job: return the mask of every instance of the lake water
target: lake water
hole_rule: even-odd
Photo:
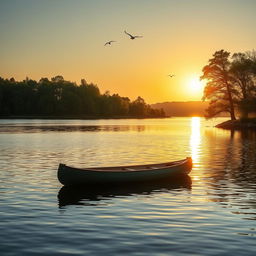
[[[233,132],[214,128],[215,124],[225,120],[220,118],[208,121],[195,117],[189,118],[110,120],[0,120],[0,255],[7,255],[176,255],[255,255],[256,249],[256,132]],[[115,187],[104,189],[99,187],[92,190],[84,189],[80,191],[66,189],[58,181],[56,175],[59,162],[79,167],[88,166],[105,166],[156,163],[182,159],[192,155],[194,166],[188,178],[179,181],[156,184]]]

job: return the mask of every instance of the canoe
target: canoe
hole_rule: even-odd
[[[64,164],[60,163],[58,169],[58,180],[64,185],[70,186],[71,185],[88,184],[101,183],[105,184],[106,183],[135,182],[139,182],[156,180],[168,178],[171,176],[182,174],[187,174],[191,171],[192,165],[192,157],[188,157],[182,160],[157,164],[138,165],[126,166],[104,167],[100,167],[78,168],[68,166]]]

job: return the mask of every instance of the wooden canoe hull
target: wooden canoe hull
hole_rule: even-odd
[[[58,172],[58,178],[60,182],[64,185],[71,185],[99,183],[110,183],[131,182],[152,181],[150,180],[164,179],[173,176],[181,174],[187,174],[191,171],[192,165],[192,160],[189,156],[188,158],[178,161],[160,164],[131,166],[115,167],[93,168],[89,168],[81,169],[72,167],[62,164],[59,165]]]

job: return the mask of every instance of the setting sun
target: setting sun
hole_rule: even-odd
[[[198,76],[194,75],[196,76],[192,76],[188,78],[186,83],[186,87],[189,93],[199,95],[201,96],[203,92],[203,90],[205,83],[204,81],[200,81],[200,80],[199,76]]]

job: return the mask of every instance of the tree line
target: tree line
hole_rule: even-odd
[[[223,50],[213,53],[213,58],[209,59],[208,65],[204,66],[203,70],[203,74],[200,79],[206,79],[207,83],[204,89],[204,93],[203,100],[209,100],[209,106],[206,111],[206,117],[211,118],[223,112],[227,112],[230,114],[231,120],[235,120],[238,113],[239,113],[241,118],[248,118],[250,113],[256,113],[256,51],[250,51],[243,53],[235,53],[231,56],[230,52]]]
[[[50,79],[46,78],[42,78],[38,81],[27,78],[22,81],[17,81],[13,78],[9,79],[0,78],[0,116],[36,116],[63,117],[67,116],[96,117],[136,117],[140,118],[149,117],[164,117],[165,115],[163,109],[153,109],[150,105],[145,102],[143,98],[139,97],[136,100],[132,101],[127,97],[122,97],[117,94],[111,95],[108,91],[101,95],[99,88],[94,83],[87,83],[83,78],[78,86],[75,82],[66,81],[62,76],[56,76]]]

